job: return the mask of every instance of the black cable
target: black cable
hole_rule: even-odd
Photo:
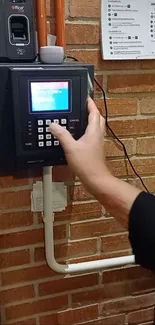
[[[108,107],[107,103],[106,94],[104,90],[95,78],[94,80],[95,82],[102,92],[104,101],[105,111],[105,118],[106,126],[114,138],[115,139],[116,139],[118,143],[120,143],[123,148],[125,156],[127,159],[134,173],[140,180],[143,186],[148,193],[150,192],[144,183],[141,177],[137,172],[133,165],[129,156],[127,152],[127,150],[124,144],[118,137],[109,125],[108,120]],[[79,62],[79,60],[71,56],[67,56],[66,58],[71,59],[77,62]]]

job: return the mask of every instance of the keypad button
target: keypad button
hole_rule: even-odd
[[[43,125],[43,120],[38,120],[38,125],[41,126]]]
[[[67,127],[66,126],[62,126],[62,128],[67,129]]]
[[[46,125],[50,125],[51,124],[51,120],[47,119],[49,120],[46,120]]]
[[[38,143],[39,147],[44,147],[44,142],[40,142]]]
[[[59,141],[54,141],[54,146],[59,146]]]
[[[51,134],[46,134],[46,139],[49,140],[53,137],[52,136]]]
[[[43,128],[38,128],[38,133],[43,133]]]
[[[65,119],[61,119],[61,123],[62,125],[66,125],[67,124],[67,120]]]
[[[47,148],[48,147],[52,146],[52,141],[47,141],[46,144]]]
[[[44,135],[38,135],[38,139],[41,140],[45,139],[44,138]]]
[[[54,123],[59,124],[59,120],[58,119],[54,119],[53,121]]]
[[[46,127],[46,132],[49,133],[50,132],[50,128],[48,127]]]

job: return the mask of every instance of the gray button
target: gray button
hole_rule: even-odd
[[[46,144],[47,148],[48,147],[52,146],[52,141],[47,141]]]
[[[57,124],[59,124],[59,120],[58,119],[54,119],[54,121],[53,122]]]
[[[62,125],[66,125],[67,124],[67,120],[65,119],[61,119],[61,123]]]
[[[38,139],[41,140],[45,139],[44,138],[44,135],[38,135]]]
[[[59,141],[54,141],[54,146],[59,146]]]
[[[43,128],[38,128],[38,133],[43,133]]]
[[[44,147],[44,142],[40,142],[38,143],[39,147]]]
[[[47,119],[49,120],[46,120],[46,125],[50,125],[51,124],[51,120]]]
[[[43,125],[43,120],[38,120],[38,125],[41,126]]]
[[[46,132],[49,133],[50,132],[50,128],[48,127],[46,127]]]
[[[46,139],[49,140],[53,137],[52,136],[51,134],[46,134]]]

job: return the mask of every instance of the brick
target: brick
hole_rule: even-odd
[[[141,323],[149,321],[154,320],[154,308],[149,308],[151,309],[140,310],[129,314],[128,319],[128,324],[136,324],[140,323],[141,325]]]
[[[48,0],[46,0],[46,4],[47,12],[46,10],[47,16],[52,17],[56,16],[55,15],[54,1]]]
[[[126,299],[121,299],[116,301],[106,302],[103,305],[103,307],[100,315],[107,316],[114,314],[118,314],[124,312],[128,312],[140,309],[154,306],[155,302],[155,293],[151,293],[146,295],[141,296],[125,298]]]
[[[98,274],[92,274],[90,275],[79,276],[73,277],[66,277],[64,282],[64,279],[61,279],[53,281],[50,282],[50,281],[42,283],[39,284],[39,294],[40,296],[44,296],[62,292],[73,290],[76,290],[80,288],[92,287],[99,284],[99,279]]]
[[[73,221],[85,220],[95,218],[100,218],[102,215],[102,207],[100,203],[98,202],[92,202],[90,203],[81,203],[69,205],[67,207],[64,211],[55,213],[55,220],[58,221],[70,220]]]
[[[86,200],[93,199],[93,196],[87,192],[83,186],[81,185],[73,185],[75,186],[70,186],[69,191],[70,199],[73,201],[82,201]]]
[[[137,100],[135,99],[125,98],[127,99],[121,98],[107,98],[108,114],[110,116],[128,116],[133,116],[137,114]],[[104,103],[103,98],[96,98],[95,101],[96,104],[101,113],[105,116],[105,114]]]
[[[21,246],[30,245],[38,243],[43,242],[44,239],[43,234],[43,229],[32,229],[34,230],[30,230],[21,232],[17,232],[8,234],[4,234],[0,235],[0,247],[3,249],[5,249],[13,247],[17,247]]]
[[[28,173],[25,177],[25,175],[21,175],[21,173],[17,173],[17,174],[10,176],[0,177],[0,188],[16,187],[21,186],[27,185],[29,184]]]
[[[98,45],[100,40],[100,27],[98,23],[89,23],[85,22],[81,23],[74,22],[76,23],[67,23],[66,26],[66,41],[68,45],[74,45],[79,44],[84,45]]]
[[[11,320],[29,316],[34,315],[40,313],[47,312],[51,311],[51,307],[53,311],[62,308],[62,309],[68,306],[68,298],[69,297],[65,296],[58,297],[41,300],[31,302],[13,306],[6,308],[6,318],[7,320]]]
[[[66,237],[66,225],[54,225],[54,240],[58,240],[65,239]],[[38,216],[38,222],[43,224],[44,227],[44,225],[43,220],[41,216]]]
[[[118,159],[119,160],[111,160],[107,161],[107,164],[109,169],[113,175],[117,177],[129,175],[128,169],[126,167],[126,162],[124,162],[123,158],[122,160]],[[133,160],[132,161],[133,163]]]
[[[145,185],[149,190],[152,194],[153,193],[155,192],[155,178],[153,177],[147,178],[149,177],[142,177],[142,179]],[[140,180],[138,179],[136,179],[135,184],[137,187],[143,190],[144,190],[143,186]]]
[[[112,233],[123,232],[124,230],[125,229],[112,218],[110,218],[105,220],[99,221],[88,222],[76,224],[72,224],[71,227],[70,232],[71,230],[71,239],[77,239],[90,237],[96,237],[101,236]]]
[[[72,298],[73,306],[86,305],[94,303],[100,303],[104,301],[115,299],[115,300],[124,297],[124,298],[132,294],[132,282],[130,281],[128,282],[124,282],[112,283],[104,284],[104,286],[100,286],[100,288],[93,288],[95,289],[90,291],[90,290],[78,293],[72,294]]]
[[[106,252],[102,253],[101,258],[102,256],[102,260],[103,259],[107,258],[105,259],[120,257],[126,256],[130,256],[132,254],[131,251],[132,250],[127,249],[129,250],[116,251],[110,252]]]
[[[92,1],[94,0],[90,0],[86,2],[85,0],[80,0],[77,2],[76,2],[73,0],[70,1],[69,9],[70,15],[72,18],[79,17],[84,17],[99,18],[100,16],[100,1],[98,0]]]
[[[17,266],[30,263],[30,254],[29,250],[21,250],[19,251],[13,252],[1,253],[0,256],[0,267],[1,269],[10,267]]]
[[[29,230],[21,232],[12,233],[8,234],[4,234],[0,235],[0,245],[1,249],[4,249],[13,247],[17,247],[22,246],[35,244],[44,242],[44,231],[42,227],[41,229],[37,229]],[[64,225],[60,225],[62,226],[55,226],[54,230],[55,229],[56,230],[55,235],[55,239],[64,239],[66,236],[66,226]]]
[[[85,63],[92,64],[94,65],[96,70],[99,71],[105,71],[105,70],[109,71],[116,70],[116,71],[121,70],[132,70],[141,69],[141,63],[137,60],[138,61],[132,60],[128,61],[122,60],[124,61],[114,60],[103,60],[102,56],[101,55],[101,51],[96,49],[68,49],[67,51],[67,55],[71,56]]]
[[[73,174],[71,170],[68,166],[57,166],[53,167],[52,177],[53,181],[54,182],[70,182],[75,180],[75,176]]]
[[[141,278],[148,277],[150,277],[152,273],[149,271],[140,267],[134,266],[130,266],[132,267],[124,267],[119,269],[107,270],[103,272],[103,283],[119,282],[122,281],[137,280]]]
[[[29,207],[30,205],[30,191],[21,191],[19,192],[11,192],[3,193],[3,191],[0,195],[0,209],[4,210],[7,209],[12,209],[22,207]]]
[[[11,325],[36,325],[37,323],[36,318],[31,318],[29,319],[28,319],[20,321],[16,321],[12,323],[11,321]]]
[[[135,74],[133,75],[112,75],[108,76],[108,92],[111,93],[130,93],[130,92],[134,93],[153,92],[155,91],[155,74]]]
[[[128,234],[124,234],[120,235],[115,234],[115,235],[106,236],[102,238],[102,249],[101,247],[102,252],[107,252],[118,251],[123,250],[130,249],[130,244],[128,238]]]
[[[59,226],[54,226],[54,240],[61,240],[66,238],[66,225],[57,225]]]
[[[56,259],[63,258],[65,259],[75,257],[83,256],[87,255],[92,255],[97,253],[97,241],[92,239],[93,240],[89,240],[74,242],[70,242],[67,244],[61,244],[55,245],[55,255]],[[44,247],[37,247],[35,250],[35,261],[41,261],[45,260],[45,251]]]
[[[27,285],[29,286],[24,286],[16,288],[13,288],[5,290],[1,290],[0,293],[0,303],[2,304],[6,304],[17,301],[21,301],[26,299],[30,299],[35,297],[34,286],[32,285]]]
[[[155,161],[154,158],[149,158],[145,159],[141,158],[142,159],[138,158],[134,160],[133,159],[133,163],[136,169],[136,170],[140,175],[147,174],[149,175],[153,173],[154,174],[155,167],[154,165]],[[128,173],[131,174],[133,174],[132,170],[130,169],[132,168],[128,169]]]
[[[101,255],[99,253],[95,255],[81,257],[75,258],[71,258],[67,260],[67,263],[69,264],[82,263],[80,262],[84,263],[83,262],[85,263],[86,262],[100,260],[102,259]]]
[[[153,158],[142,158],[138,157],[138,158],[131,159],[131,161],[138,174],[143,175],[151,175],[155,173],[155,159]],[[108,166],[113,175],[117,176],[115,177],[124,176],[129,176],[134,175],[133,170],[132,172],[131,166],[130,168],[127,162],[127,169],[125,162],[122,160],[111,160],[113,161],[108,161]]]
[[[154,69],[155,67],[155,63],[154,59],[152,60],[141,60],[141,63],[142,69]]]
[[[103,87],[104,80],[103,75],[96,75],[95,80],[96,78],[97,83],[98,82],[101,87]],[[96,95],[99,94],[97,95],[101,94],[102,96],[102,92],[100,88],[99,86],[98,88],[98,86],[95,82],[94,87],[94,91]]]
[[[143,114],[155,114],[155,97],[146,97],[148,98],[144,98],[139,101],[140,113]]]
[[[151,119],[138,119],[120,120],[114,120],[109,122],[109,124],[114,132],[119,136],[129,135],[129,136],[133,135],[148,134],[154,134],[155,126],[155,119],[153,118],[149,118]]]
[[[132,295],[135,296],[137,295],[150,293],[155,291],[154,284],[155,284],[155,280],[153,275],[147,278],[140,278],[139,280],[133,281],[132,282]]]
[[[104,301],[106,296],[104,288],[103,287],[101,288],[95,288],[92,290],[76,293],[72,294],[72,301],[73,307],[77,307],[82,305],[86,305],[94,303],[100,302]]]
[[[33,223],[33,214],[29,211],[19,211],[19,212],[1,213],[0,214],[0,230],[12,229],[13,228],[24,227],[31,226]]]
[[[103,323],[101,324],[106,325],[124,325],[125,323],[125,315],[116,315],[118,316],[108,317],[107,317],[103,319]]]
[[[16,270],[3,272],[2,273],[1,278],[2,276],[2,285],[12,285],[18,283],[28,282],[46,278],[51,277],[51,278],[56,275],[56,273],[46,265],[40,265],[42,266],[37,266],[24,268]]]
[[[105,140],[105,146],[104,144],[105,152],[106,157],[119,157],[124,156],[124,151],[122,145],[120,144],[115,140]],[[131,155],[135,153],[134,142],[134,140],[132,139],[121,139],[126,148],[129,155]]]
[[[40,317],[40,324],[49,325],[49,324],[56,325],[74,325],[75,323],[84,322],[94,319],[96,319],[98,316],[98,306],[96,305],[92,305],[94,306],[89,306],[84,308],[80,308],[66,311],[51,315],[44,316]]]
[[[145,155],[154,154],[155,152],[155,137],[147,137],[145,138],[138,138],[137,141],[137,153],[140,154]]]
[[[92,322],[86,323],[84,324],[87,325],[124,325],[125,323],[125,316],[123,313],[122,315],[118,315],[110,317],[103,318]]]

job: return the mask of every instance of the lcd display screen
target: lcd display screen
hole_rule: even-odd
[[[58,112],[70,111],[69,88],[69,81],[56,81],[48,82],[44,81],[46,82],[30,82],[31,112],[33,113],[42,112],[49,112],[60,111]]]

